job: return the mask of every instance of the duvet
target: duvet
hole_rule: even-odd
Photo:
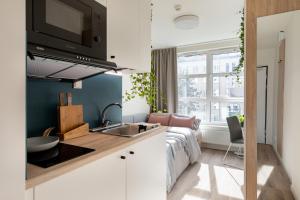
[[[167,159],[167,190],[169,193],[176,182],[182,171],[181,169],[185,169],[189,164],[192,164],[198,161],[201,153],[199,145],[196,137],[191,129],[187,128],[173,127],[169,127],[166,134]]]

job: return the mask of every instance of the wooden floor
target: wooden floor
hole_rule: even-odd
[[[208,149],[202,149],[202,155],[199,162],[189,167],[182,175],[168,196],[168,200],[206,200],[210,199],[215,200],[239,200],[244,199],[242,191],[243,189],[244,181],[243,160],[231,153],[228,156],[225,163],[229,165],[224,165],[222,161],[225,152],[223,151]],[[258,199],[261,200],[295,200],[294,199],[290,190],[290,182],[283,168],[277,158],[274,151],[270,145],[258,145]]]

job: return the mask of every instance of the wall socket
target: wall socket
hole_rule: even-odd
[[[81,81],[77,81],[73,82],[73,88],[76,89],[82,89],[82,81],[80,80]]]

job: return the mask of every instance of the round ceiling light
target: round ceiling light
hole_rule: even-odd
[[[181,15],[183,16],[176,17],[174,20],[175,26],[180,29],[187,30],[193,29],[197,27],[198,27],[199,23],[199,17],[195,15]]]

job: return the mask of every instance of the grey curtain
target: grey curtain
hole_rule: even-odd
[[[166,111],[170,113],[176,113],[177,97],[177,52],[176,48],[170,48],[168,49],[160,49],[152,51],[152,64],[156,77],[156,84],[158,90],[156,100],[156,104],[157,110]]]

